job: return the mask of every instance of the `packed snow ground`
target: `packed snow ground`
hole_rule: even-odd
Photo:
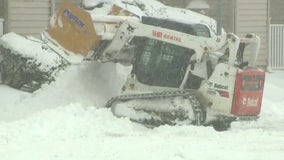
[[[217,132],[211,127],[183,126],[163,126],[153,129],[149,129],[130,121],[126,118],[117,118],[113,116],[110,110],[102,107],[106,100],[113,96],[118,95],[125,78],[126,68],[112,64],[99,64],[91,62],[87,62],[81,65],[71,67],[64,71],[56,81],[49,85],[45,85],[42,89],[32,94],[15,90],[0,84],[0,160],[97,160],[182,160],[194,160],[213,159],[224,160],[231,159],[254,160],[265,160],[269,159],[282,160],[284,156],[284,88],[283,82],[284,72],[267,73],[262,110],[259,121],[253,122],[242,122],[234,123],[229,131],[223,132]]]

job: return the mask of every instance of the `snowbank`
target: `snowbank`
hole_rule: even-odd
[[[54,82],[48,85],[42,85],[42,88],[32,94],[28,94],[24,92],[17,91],[13,97],[13,89],[9,89],[11,93],[6,95],[4,91],[8,90],[6,86],[4,90],[1,88],[0,96],[2,93],[3,100],[0,99],[0,120],[14,120],[29,116],[34,113],[48,108],[56,108],[60,106],[66,106],[72,103],[77,103],[79,102],[83,105],[90,106],[103,107],[108,99],[112,97],[120,94],[122,86],[126,78],[126,72],[129,72],[129,69],[122,66],[111,63],[104,64],[92,62],[84,62],[83,64],[76,66],[70,66],[61,72]],[[11,102],[4,99],[12,99],[14,98]],[[116,71],[120,68],[120,72]]]
[[[56,81],[33,94],[29,94],[10,89],[4,86],[0,86],[0,95],[8,100],[0,99],[1,106],[0,111],[0,150],[1,160],[19,160],[23,159],[36,160],[68,160],[91,160],[95,159],[104,160],[130,159],[143,160],[189,160],[212,159],[225,160],[230,159],[255,160],[265,160],[269,159],[280,160],[284,158],[284,129],[283,122],[284,87],[282,83],[284,73],[277,73],[267,74],[262,110],[259,121],[251,122],[233,123],[231,130],[224,132],[217,132],[211,127],[186,126],[163,126],[152,129],[148,129],[125,118],[115,118],[109,109],[101,108],[104,100],[119,93],[120,87],[125,77],[121,74],[117,74],[116,70],[119,69],[120,73],[125,73],[124,67],[108,64],[85,63],[81,66],[74,66],[67,69]],[[8,107],[4,111],[3,105]],[[7,116],[8,111],[11,115]]]
[[[259,120],[252,122],[234,122],[230,130],[225,132],[216,132],[212,127],[184,126],[163,126],[152,129],[146,128],[141,125],[132,122],[127,118],[118,118],[112,115],[111,111],[103,106],[109,98],[119,94],[129,69],[111,63],[103,64],[92,62],[85,62],[81,65],[74,65],[61,72],[60,76],[55,81],[48,85],[44,85],[41,89],[33,93],[27,93],[12,89],[4,85],[0,85],[0,150],[1,160],[20,160],[24,159],[33,160],[121,160],[146,160],[192,160],[211,159],[226,160],[231,159],[254,160],[265,160],[269,159],[282,160],[284,156],[284,88],[283,84],[284,72],[267,74],[262,109]],[[24,44],[23,39],[13,40],[14,34],[9,34],[4,37],[4,41],[17,51],[24,52],[27,57],[34,56],[46,66],[56,65],[57,58],[50,55],[39,46],[38,42],[28,42],[33,44]],[[156,1],[139,1],[125,0],[124,7],[131,7],[134,2],[145,2],[144,14],[166,16],[167,10],[164,6],[157,7]],[[177,10],[178,14],[172,12],[170,16],[190,19],[185,16],[179,16],[184,10]],[[37,56],[46,55],[43,59]],[[24,46],[36,46],[30,48]]]
[[[59,55],[53,52],[49,49],[44,49],[43,47],[43,43],[41,40],[31,37],[24,37],[13,32],[11,32],[2,36],[0,40],[0,44],[4,46],[5,48],[10,49],[11,49],[13,54],[21,54],[21,56],[32,59],[31,60],[31,61],[35,61],[39,66],[41,70],[49,71],[50,69],[59,65],[61,65],[62,61],[62,60]]]
[[[1,81],[6,84],[14,88],[23,90],[31,92],[40,88],[41,84],[48,83],[54,80],[57,73],[68,65],[66,61],[49,48],[44,46],[46,45],[43,42],[35,38],[29,37],[24,37],[15,33],[11,32],[2,36],[0,39],[0,55]]]
[[[187,159],[197,160],[204,159],[213,159],[226,160],[231,158],[248,160],[253,159],[263,160],[270,159],[280,160],[284,156],[283,149],[284,145],[283,138],[283,132],[279,132],[274,130],[252,129],[242,130],[235,130],[227,132],[217,132],[210,127],[181,126],[177,127],[164,126],[151,130],[131,122],[127,119],[119,118],[115,118],[108,109],[96,109],[92,107],[87,107],[80,104],[72,104],[56,109],[46,110],[23,120],[7,123],[1,123],[0,132],[0,152],[2,160],[32,159],[52,160],[61,159],[76,160],[80,159],[89,160],[97,159],[102,160],[106,159],[111,160],[123,159],[150,160],[176,160]]]

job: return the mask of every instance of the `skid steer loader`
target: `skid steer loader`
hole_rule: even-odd
[[[211,124],[217,130],[225,130],[229,128],[232,121],[239,120],[256,119],[260,113],[265,79],[265,72],[255,67],[260,45],[260,38],[254,34],[249,34],[244,38],[240,38],[232,33],[226,33],[223,29],[221,35],[216,35],[216,21],[208,17],[187,10],[168,7],[157,2],[149,3],[137,1],[105,1],[93,4],[83,3],[83,8],[78,8],[68,3],[64,3],[51,18],[50,24],[44,32],[42,37],[45,47],[52,49],[57,54],[71,63],[79,63],[83,60],[91,60],[102,63],[111,62],[132,66],[132,70],[122,89],[122,94],[107,101],[106,107],[110,107],[114,115],[118,117],[128,117],[133,121],[144,124],[151,127],[166,124],[172,125],[189,124],[206,126]],[[160,15],[162,10],[169,15]],[[151,13],[150,8],[156,8]],[[160,14],[155,14],[158,9]],[[155,3],[155,7],[149,5]]]

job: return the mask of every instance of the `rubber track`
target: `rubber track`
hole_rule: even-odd
[[[130,100],[143,99],[151,99],[166,98],[180,96],[187,98],[190,102],[191,103],[195,118],[194,116],[194,118],[196,122],[196,125],[201,125],[204,123],[206,114],[202,107],[197,99],[195,94],[196,90],[191,90],[187,89],[189,90],[183,90],[167,91],[159,92],[135,94],[130,94],[122,95],[115,97],[112,98],[107,102],[106,107],[108,108],[118,102],[122,102]]]

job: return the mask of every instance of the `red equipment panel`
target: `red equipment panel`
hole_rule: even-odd
[[[231,113],[236,116],[256,116],[260,113],[261,109],[262,100],[265,77],[265,72],[258,69],[246,69],[244,70],[239,70],[236,79],[232,109]]]

